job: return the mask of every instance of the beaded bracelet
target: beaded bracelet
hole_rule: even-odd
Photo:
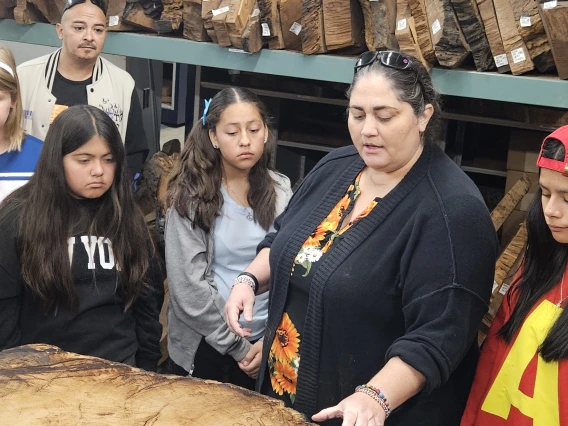
[[[242,283],[244,283],[250,286],[256,296],[258,290],[259,284],[258,286],[258,281],[254,275],[250,273],[246,272],[242,272],[235,280],[232,287],[233,287],[237,284]]]
[[[364,385],[357,386],[355,390],[357,392],[365,393],[379,403],[385,412],[385,419],[389,417],[391,410],[388,402],[383,392],[382,392],[377,388],[367,384],[362,384]]]

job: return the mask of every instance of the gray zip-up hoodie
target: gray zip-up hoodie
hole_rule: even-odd
[[[224,314],[225,301],[218,291],[212,275],[212,268],[214,248],[214,229],[207,233],[203,230],[192,226],[189,220],[180,216],[175,209],[171,208],[167,211],[165,232],[167,277],[170,296],[168,307],[168,349],[170,358],[187,371],[192,371],[195,354],[202,338],[220,353],[230,355],[239,362],[250,350],[250,343],[231,332],[225,321]],[[277,195],[276,210],[277,215],[283,212],[292,194],[289,178],[281,174],[269,172],[274,181]]]

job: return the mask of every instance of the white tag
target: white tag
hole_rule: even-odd
[[[380,1],[378,0],[368,0],[372,2],[373,1]]]
[[[494,281],[492,289],[492,293],[491,291],[492,294],[498,286],[498,283],[495,281]]]
[[[500,294],[505,295],[507,291],[510,286],[511,285],[507,284],[503,283],[500,290],[499,291]]]
[[[557,5],[557,0],[552,0],[550,1],[544,2],[542,7],[546,10],[547,9],[551,9],[556,7]]]
[[[257,9],[254,9],[251,15],[251,17],[255,17],[260,15],[260,11],[257,7]]]
[[[236,53],[253,54],[251,52],[247,52],[242,49],[234,48],[231,48],[227,49],[231,52]]]
[[[494,59],[495,63],[498,68],[504,66],[508,65],[508,61],[507,56],[506,54],[502,54],[494,57]]]
[[[225,7],[218,9],[213,9],[212,12],[213,16],[216,16],[220,14],[228,12],[230,8],[229,6],[225,6]]]
[[[407,26],[407,22],[406,18],[402,18],[404,19],[400,19],[397,24],[397,30],[399,31],[404,30]]]
[[[299,35],[301,31],[302,27],[299,23],[295,22],[294,22],[290,28],[290,30],[288,30],[296,35]]]
[[[511,51],[512,58],[514,63],[516,64],[517,63],[522,62],[526,60],[526,57],[523,48],[518,48],[516,49]]]
[[[441,30],[441,26],[439,21],[437,18],[432,25],[432,33],[433,35],[440,31]]]
[[[115,15],[113,16],[109,16],[109,27],[117,26],[119,23],[119,16]]]
[[[529,27],[532,25],[531,22],[531,17],[529,16],[522,16],[520,19],[520,26],[523,27]]]
[[[271,35],[269,27],[267,23],[263,23],[261,24],[262,30],[262,36],[267,37],[269,37]]]

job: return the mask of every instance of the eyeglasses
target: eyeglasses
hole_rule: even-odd
[[[395,51],[374,51],[376,52],[367,51],[360,55],[355,64],[354,71],[355,74],[361,69],[372,64],[378,60],[379,60],[382,65],[387,67],[399,70],[411,70],[417,74],[417,73],[412,64],[411,60],[399,52]]]
[[[64,6],[62,13],[62,15],[69,9],[78,4],[82,4],[86,2],[86,0],[67,0]],[[100,8],[106,16],[106,5],[104,1],[105,0],[89,0],[92,4]]]

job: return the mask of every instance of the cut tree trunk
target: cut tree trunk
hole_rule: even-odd
[[[430,32],[430,26],[426,10],[425,0],[409,0],[409,4],[411,9],[411,13],[414,21],[416,32],[416,37],[423,57],[428,63],[435,64],[437,61],[433,43]]]
[[[430,24],[431,37],[437,58],[440,65],[451,68],[456,68],[460,66],[467,57],[469,53],[469,47],[466,42],[452,7],[450,0],[426,0],[426,9],[428,20]]]
[[[398,43],[395,36],[396,22],[396,0],[379,0],[373,1],[363,0],[359,0],[363,12],[365,27],[365,39],[368,49],[372,51],[379,50],[383,50],[398,49]]]
[[[127,2],[126,0],[109,0],[107,4],[107,25],[108,31],[130,31],[134,29],[132,25],[127,24],[123,21],[123,17]]]
[[[123,17],[123,21],[128,24],[135,26],[135,27],[149,31],[156,31],[156,24],[154,20],[150,17],[144,13],[144,10],[140,3],[131,3],[127,2],[127,3]]]
[[[552,52],[558,73],[561,79],[568,79],[568,1],[559,1],[555,4],[550,2],[539,3],[539,11],[549,41],[551,46]]]
[[[5,0],[1,2],[0,7],[0,19],[14,19],[14,9],[16,6],[16,0]]]
[[[299,51],[302,49],[302,41],[301,37],[302,23],[302,0],[279,0],[279,7],[280,25],[282,33],[282,39],[285,49]]]
[[[515,21],[513,9],[509,0],[493,0],[498,24],[503,42],[504,47],[508,57],[509,64],[514,75],[519,75],[525,73],[534,69],[534,65],[531,59],[530,55],[524,42],[518,31]]]
[[[399,49],[404,53],[415,57],[420,60],[425,67],[429,70],[432,66],[423,56],[417,39],[414,19],[411,15],[411,12],[408,0],[397,0],[397,25],[395,33],[399,46]]]
[[[325,34],[323,10],[323,0],[302,0],[302,34],[302,52],[305,54],[314,54],[327,52],[327,47],[325,38]]]
[[[202,19],[202,0],[184,0],[184,4],[183,19],[184,23],[183,28],[183,36],[184,38],[196,41],[208,41],[210,40],[205,29],[203,20]]]
[[[484,30],[484,26],[475,0],[450,0],[465,38],[471,50],[473,58],[477,71],[487,71],[495,68],[493,57],[486,34]]]
[[[538,9],[537,3],[533,0],[509,0],[512,7],[517,28],[527,48],[534,65],[539,71],[544,72],[554,67],[554,62],[551,50]]]
[[[480,15],[484,25],[485,31],[495,64],[499,73],[503,73],[510,72],[511,70],[498,25],[494,7],[493,0],[477,0],[477,4]]]
[[[353,47],[359,48],[364,45],[364,24],[362,10],[358,0],[323,0],[323,4],[325,37],[328,50],[335,50]]]
[[[310,425],[303,415],[289,408],[279,401],[233,385],[176,376],[161,375],[92,357],[65,352],[49,345],[27,345],[0,352],[0,401],[3,423],[24,425],[55,424],[62,426],[74,426],[80,424],[102,424],[114,426],[151,424],[155,426],[164,425],[177,425],[200,426],[204,425],[231,426],[242,424],[273,426],[291,426]]]

